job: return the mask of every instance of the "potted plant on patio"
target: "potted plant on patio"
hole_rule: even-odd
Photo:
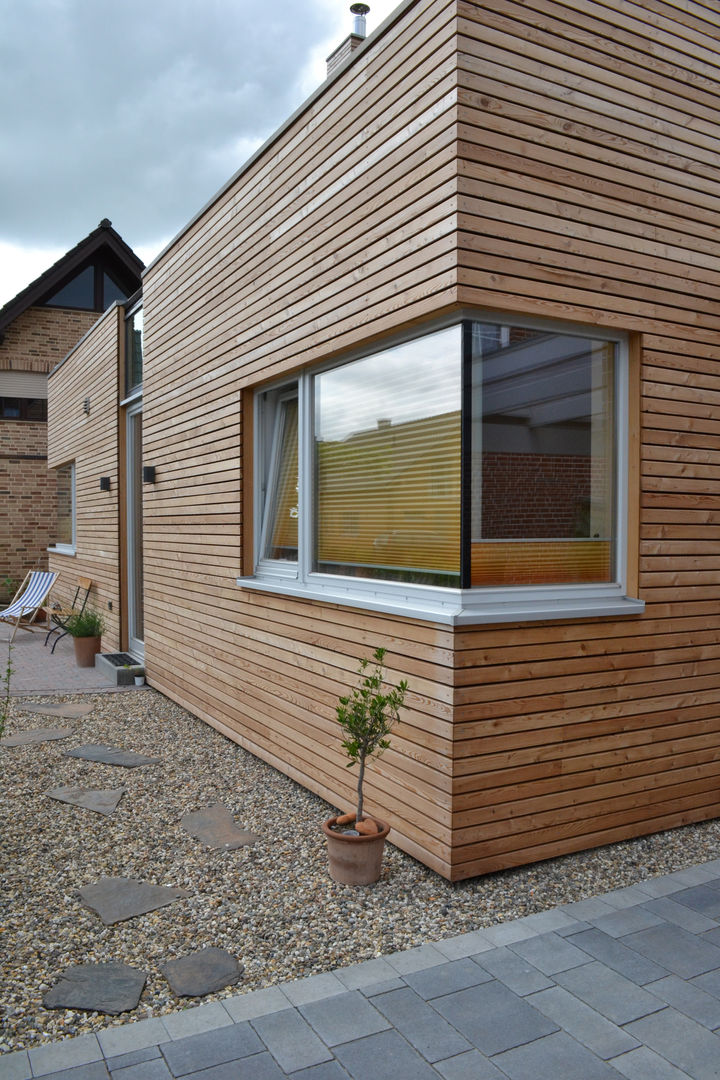
[[[389,745],[388,736],[399,715],[407,689],[406,679],[383,693],[383,663],[386,650],[378,647],[373,654],[374,667],[370,670],[371,662],[368,658],[361,661],[359,671],[362,682],[347,695],[340,698],[335,712],[343,733],[342,746],[349,759],[348,768],[359,765],[356,812],[329,819],[322,826],[327,840],[330,876],[339,883],[355,885],[370,884],[379,880],[384,843],[389,831],[389,824],[364,816],[363,787],[367,760],[380,755]]]
[[[101,651],[101,637],[104,627],[104,621],[100,613],[90,608],[86,607],[84,611],[73,615],[67,620],[66,627],[67,631],[73,638],[76,662],[77,666],[84,667],[93,667],[95,663],[95,656]]]

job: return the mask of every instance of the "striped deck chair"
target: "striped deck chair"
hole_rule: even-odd
[[[56,572],[44,571],[29,571],[14,599],[6,610],[0,611],[0,620],[15,624],[10,641],[14,641],[18,627],[31,630],[30,624],[34,621],[47,598],[58,576]]]

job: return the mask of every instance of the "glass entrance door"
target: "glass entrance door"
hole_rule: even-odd
[[[138,402],[127,411],[127,568],[128,590],[128,651],[137,659],[144,659],[143,592],[143,522],[142,481],[142,403]]]

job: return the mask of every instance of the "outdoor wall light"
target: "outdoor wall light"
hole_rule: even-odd
[[[85,415],[89,415],[90,411],[90,398],[86,397],[83,402],[83,410]]]
[[[142,474],[144,483],[155,483],[156,479],[156,471],[154,466],[143,466]]]
[[[100,490],[106,492],[111,490],[111,477],[100,477]]]

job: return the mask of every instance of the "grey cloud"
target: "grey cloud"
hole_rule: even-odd
[[[99,0],[0,0],[3,29],[0,49],[0,237],[15,243],[71,246],[107,215],[131,245],[173,234],[212,196],[253,150],[300,103],[299,79],[310,49],[325,33],[323,13],[311,4],[272,0],[272,5],[254,0],[134,0],[121,4]]]

